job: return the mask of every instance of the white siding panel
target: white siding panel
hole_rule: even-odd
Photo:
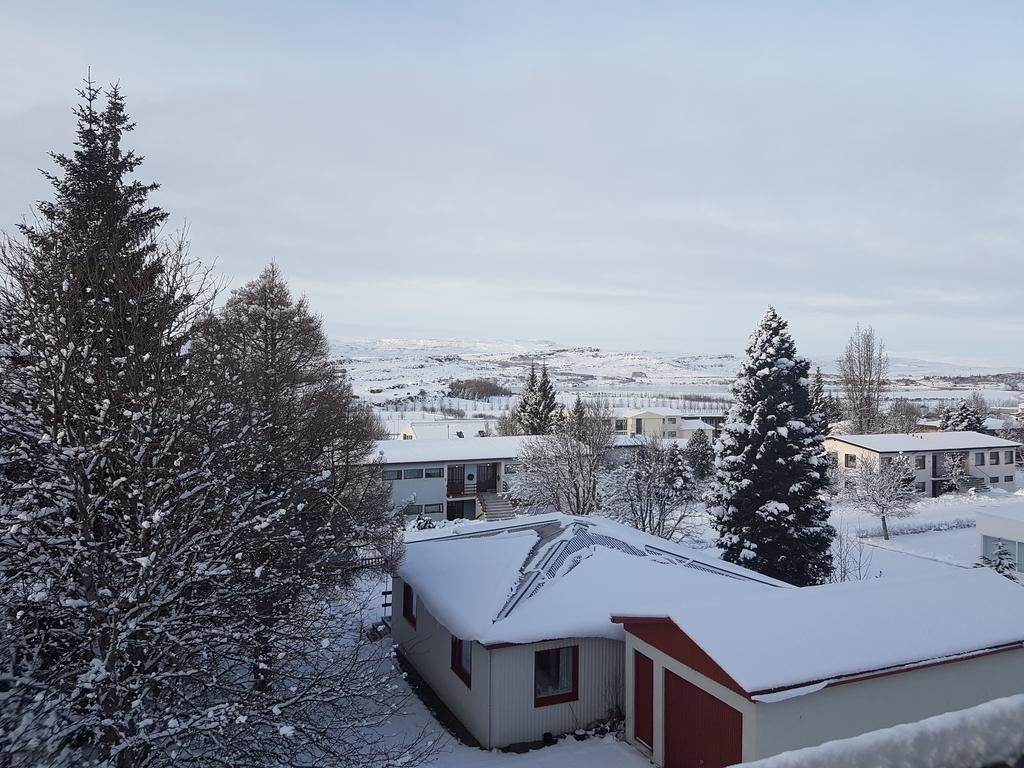
[[[756,704],[756,747],[753,755],[744,754],[744,760],[761,758],[789,750],[818,744],[973,706],[992,699],[1024,692],[1024,650],[1014,650],[826,688],[818,692],[775,703]]]
[[[418,606],[416,628],[411,627],[402,614],[403,581],[396,577],[393,582],[393,601],[392,638],[403,655],[459,720],[483,746],[490,748],[489,717],[490,679],[489,666],[491,653],[476,642],[473,647],[471,689],[450,669],[451,653],[451,634],[427,610],[421,601]]]
[[[547,732],[558,735],[571,732],[623,710],[624,664],[624,644],[620,641],[597,638],[582,638],[550,641],[491,650],[492,714],[491,718],[492,746],[499,747],[521,742],[538,740]],[[579,645],[579,697],[577,701],[534,708],[534,653],[539,650],[555,648],[575,644]]]

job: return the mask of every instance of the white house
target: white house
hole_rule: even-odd
[[[976,528],[978,536],[978,557],[993,559],[1000,544],[1015,558],[1017,570],[1024,572],[1024,511],[1015,505],[1014,507],[989,507],[978,509],[976,516]]]
[[[672,439],[676,438],[688,439],[697,431],[704,431],[711,439],[719,421],[725,418],[721,415],[692,415],[679,410],[668,408],[650,407],[652,408],[612,408],[615,434],[621,436],[640,436]]]
[[[402,440],[425,439],[459,439],[495,436],[497,428],[497,419],[450,419],[409,421],[404,424],[398,436]]]
[[[525,437],[492,437],[462,440],[385,440],[377,442],[374,458],[380,461],[384,479],[391,483],[391,503],[409,515],[426,515],[438,520],[471,519],[486,515],[492,519],[510,516],[510,508],[502,496],[505,475],[516,460]]]
[[[784,584],[682,546],[641,533],[604,518],[551,514],[518,519],[513,523],[466,523],[451,528],[411,533],[393,587],[392,635],[399,651],[482,746],[492,748],[540,740],[546,733],[560,735],[624,712],[624,626],[610,622],[613,606],[629,604],[641,611],[668,601],[685,602],[791,589]]]
[[[1017,489],[1015,457],[1021,443],[975,432],[925,432],[905,434],[832,435],[825,439],[825,448],[832,456],[841,475],[854,470],[859,462],[870,460],[883,462],[899,455],[908,456],[914,471],[914,483],[919,492],[935,497],[947,490],[948,480],[948,458],[959,456],[963,460],[969,477],[968,484],[979,490],[995,488],[1013,491]]]
[[[989,569],[950,569],[948,574],[903,580],[888,578],[801,588],[754,591],[696,602],[683,598],[655,610],[625,607],[614,619],[626,628],[626,737],[660,766],[724,767],[969,707],[1002,696],[1024,692],[1024,589]]]

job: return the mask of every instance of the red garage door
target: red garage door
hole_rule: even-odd
[[[634,650],[634,734],[636,739],[642,742],[649,748],[653,747],[653,663],[651,659],[639,652]]]
[[[722,768],[740,762],[742,758],[742,714],[699,688],[666,670],[664,684],[665,768]]]

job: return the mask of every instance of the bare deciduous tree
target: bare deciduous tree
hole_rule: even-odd
[[[913,483],[914,473],[908,458],[902,455],[879,461],[864,457],[858,461],[856,469],[848,475],[845,496],[852,506],[880,518],[884,539],[889,540],[888,519],[913,515],[916,495]]]
[[[843,354],[838,360],[839,376],[845,399],[844,403],[847,419],[851,422],[849,431],[853,434],[864,434],[876,432],[883,428],[881,402],[887,385],[888,367],[888,357],[884,345],[871,326],[863,328],[858,324],[848,341]]]
[[[700,488],[684,454],[675,443],[654,437],[644,439],[627,461],[607,472],[601,482],[603,494],[602,514],[642,531],[667,539],[676,540],[692,536],[696,529],[696,515],[699,508]]]
[[[595,400],[583,403],[584,418],[568,418],[560,420],[550,434],[536,436],[524,442],[521,450],[518,471],[511,476],[510,491],[515,498],[530,505],[545,506],[574,515],[588,515],[598,510],[600,503],[600,476],[607,466],[607,460],[613,434],[613,422],[610,408],[604,402]]]
[[[922,416],[922,410],[919,405],[903,397],[892,400],[884,420],[885,431],[897,433],[910,433],[919,431],[918,424]]]

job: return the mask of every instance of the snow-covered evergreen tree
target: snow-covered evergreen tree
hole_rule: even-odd
[[[416,757],[419,746],[381,744],[370,735],[401,703],[384,697],[391,649],[367,644],[347,569],[339,567],[338,535],[354,547],[370,522],[359,518],[337,529],[330,471],[306,479],[299,488],[267,471],[265,414],[246,409],[227,382],[238,380],[219,350],[208,346],[209,359],[194,353],[197,326],[213,309],[213,296],[181,242],[157,239],[167,214],[147,202],[152,188],[132,179],[141,160],[120,143],[130,126],[120,94],[112,88],[101,111],[99,91],[88,82],[79,108],[76,147],[72,156],[55,155],[54,200],[39,207],[39,223],[0,246],[0,616],[0,749],[9,766],[164,766],[337,764],[374,767]]]
[[[1016,560],[1013,554],[1011,554],[1002,540],[998,540],[994,551],[992,557],[981,557],[981,564],[991,568],[998,573],[1014,581],[1018,580],[1017,576],[1018,574]]]
[[[819,419],[812,409],[808,389],[809,361],[798,357],[786,322],[770,306],[752,335],[732,389],[734,404],[716,446],[716,472],[706,500],[713,514],[724,559],[799,586],[826,582],[831,570],[831,543],[835,533],[828,521],[829,510],[824,497],[827,465]]]
[[[534,363],[531,368],[518,405],[518,419],[523,432],[528,435],[541,435],[550,433],[555,420],[558,407],[553,386],[548,375],[546,365],[542,365],[539,377]]]
[[[956,492],[967,483],[971,476],[969,471],[967,454],[962,452],[952,452],[944,455],[943,464],[943,470],[946,480],[946,490]]]
[[[685,452],[690,467],[695,478],[699,481],[703,481],[712,475],[714,468],[714,449],[709,438],[704,430],[697,430],[689,439]]]
[[[941,431],[984,431],[985,416],[979,410],[966,400],[961,399],[955,406],[947,406],[941,411],[939,427]]]

